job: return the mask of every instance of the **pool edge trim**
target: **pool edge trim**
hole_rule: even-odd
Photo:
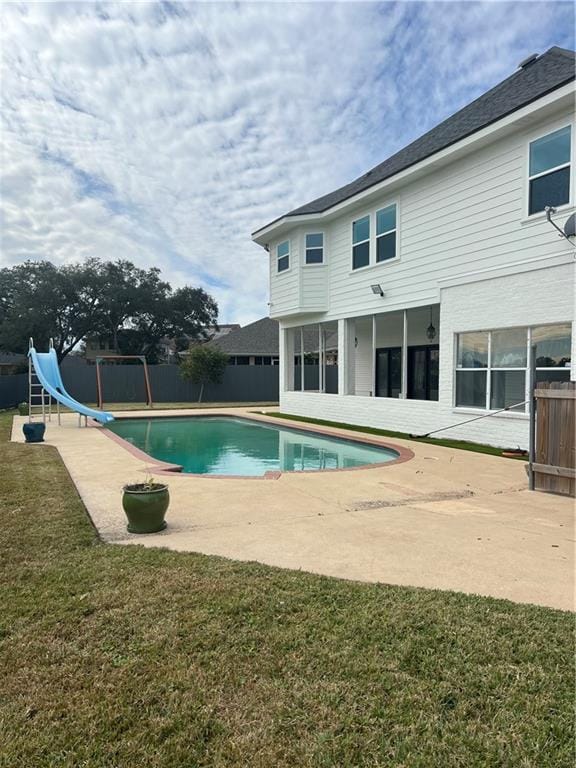
[[[387,461],[352,467],[311,470],[270,470],[261,475],[226,475],[182,472],[182,465],[174,464],[156,459],[94,420],[90,425],[122,447],[135,457],[148,463],[147,469],[157,475],[168,476],[176,474],[181,477],[188,477],[209,479],[277,480],[284,475],[310,475],[367,470],[387,467],[406,462],[414,458],[414,452],[409,448],[393,443],[383,442],[370,435],[349,431],[346,436],[309,424],[302,426],[300,422],[292,422],[297,425],[295,430],[332,438],[336,438],[347,442],[363,444],[394,451],[398,456]],[[232,418],[257,424],[262,423],[286,428],[288,419],[262,418],[256,413],[254,417],[224,412],[217,412],[208,416]],[[205,418],[206,414],[176,414],[147,416],[121,416],[116,420],[141,420],[153,418],[163,419],[176,418]],[[351,432],[355,437],[348,437]]]

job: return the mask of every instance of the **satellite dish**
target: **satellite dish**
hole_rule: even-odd
[[[556,229],[560,236],[567,240],[573,247],[576,247],[576,242],[570,239],[576,236],[576,215],[573,214],[567,219],[562,230],[552,219],[552,215],[556,213],[556,209],[551,206],[545,206],[546,220]]]

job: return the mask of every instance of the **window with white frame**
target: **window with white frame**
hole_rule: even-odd
[[[545,381],[567,381],[570,377],[571,355],[571,343],[572,339],[570,322],[566,324],[535,327],[531,329],[531,346],[534,351],[536,372],[536,382]]]
[[[396,205],[394,204],[376,212],[376,261],[380,262],[395,258],[396,256]]]
[[[281,272],[286,270],[289,268],[290,250],[290,246],[289,241],[285,241],[278,244],[276,249],[277,263],[277,272]]]
[[[542,211],[548,206],[554,207],[570,203],[570,191],[571,127],[567,126],[531,142],[529,148],[529,188],[528,213],[531,215]]]
[[[310,233],[305,235],[305,264],[309,265],[316,264],[322,264],[324,261],[324,237],[323,233]]]
[[[369,265],[370,261],[370,215],[352,222],[352,244],[353,242],[352,265],[352,269],[358,269]]]
[[[490,337],[490,393],[488,409],[495,410],[515,406],[517,410],[525,411],[526,372],[528,365],[528,345],[527,329],[509,329],[492,331]]]
[[[507,408],[522,412],[527,410],[529,372],[532,355],[534,355],[536,382],[547,381],[568,381],[570,377],[571,343],[571,324],[491,330],[457,334],[456,385],[455,406],[493,410]]]

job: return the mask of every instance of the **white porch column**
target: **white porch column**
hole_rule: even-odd
[[[338,368],[338,395],[344,395],[348,394],[349,384],[349,345],[348,347],[349,324],[347,319],[338,319],[338,356],[337,360]]]
[[[407,310],[403,309],[403,331],[402,342],[401,365],[401,387],[400,398],[405,399],[407,398],[408,368],[407,350],[408,348],[408,319]]]
[[[324,332],[321,323],[318,326],[318,377],[319,381],[318,382],[319,392],[325,392],[325,386],[324,377],[325,371],[324,364],[325,366],[324,343]]]
[[[356,366],[357,362],[356,357],[357,356],[356,349],[356,321],[353,319],[347,319],[348,339],[348,360],[347,383],[347,393],[354,396],[356,393]]]
[[[372,370],[372,385],[371,390],[372,397],[376,397],[376,348],[377,332],[376,315],[372,315],[372,358],[371,362]]]
[[[305,356],[304,335],[304,331],[303,327],[300,327],[300,363],[301,385],[301,391],[304,392],[305,390]]]
[[[279,341],[279,373],[280,393],[294,390],[294,334],[293,329],[281,327],[279,332],[280,336]]]
[[[345,318],[338,320],[338,395],[354,395],[355,361],[355,349],[354,345],[355,333],[354,319]]]

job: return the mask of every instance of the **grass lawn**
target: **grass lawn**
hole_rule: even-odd
[[[573,617],[569,613],[453,593],[353,583],[206,556],[100,544],[55,448],[7,443],[12,416],[0,413],[0,590],[0,767],[5,768],[184,768],[234,766],[257,768],[346,768],[403,766],[407,768],[573,768]]]
[[[267,411],[267,414],[274,417],[298,421],[323,426],[327,426],[387,437],[398,438],[437,445],[452,448],[493,455],[501,456],[503,449],[492,446],[460,440],[443,439],[441,438],[415,437],[409,434],[395,431],[385,430],[375,428],[311,418],[277,412]]]

